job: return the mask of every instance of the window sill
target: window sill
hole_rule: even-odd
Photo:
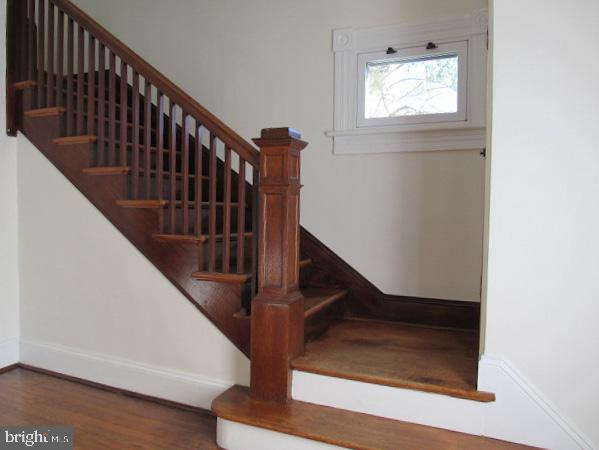
[[[457,150],[480,150],[486,146],[486,127],[464,125],[463,121],[458,123],[434,124],[424,124],[420,125],[358,128],[347,130],[330,131],[325,134],[334,139],[334,154],[366,154],[389,153],[446,151]]]

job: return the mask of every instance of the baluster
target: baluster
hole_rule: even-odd
[[[188,127],[189,117],[187,113],[183,112],[182,119],[182,133],[181,137],[182,143],[182,153],[181,157],[182,173],[182,177],[181,181],[182,185],[182,193],[183,225],[182,223],[183,230],[182,234],[189,234],[189,125]],[[196,207],[199,206],[196,202]]]
[[[105,106],[106,99],[105,88],[105,79],[106,75],[105,62],[106,47],[99,40],[98,84],[98,131],[98,143],[97,147],[98,151],[98,161],[97,159],[98,166],[104,166],[105,164]]]
[[[176,169],[177,171],[176,162],[177,145],[176,134],[177,129],[176,118],[176,103],[170,98],[169,119],[169,136],[170,140],[169,147],[169,154],[170,156],[169,161],[170,187],[169,191],[170,195],[168,212],[169,216],[169,225],[171,234],[176,234]]]
[[[139,145],[140,132],[139,125],[140,127],[139,110],[139,74],[133,69],[132,98],[132,117],[133,123],[132,138],[133,142],[132,155],[132,171],[133,177],[132,184],[133,198],[138,200],[139,194],[140,159],[139,154],[140,150]],[[125,110],[125,116],[128,114]]]
[[[259,171],[256,167],[252,167],[252,198],[251,202],[252,208],[252,252],[251,256],[252,266],[251,290],[252,298],[258,293],[258,272],[259,234],[258,230],[260,221],[259,187],[260,179]],[[251,309],[251,303],[247,306]]]
[[[38,36],[37,40],[38,46],[37,52],[38,66],[37,64],[38,78],[37,83],[38,107],[42,108],[46,106],[46,100],[44,95],[45,69],[45,28],[45,0],[40,0],[38,11]]]
[[[57,59],[56,82],[56,106],[63,106],[64,100],[63,96],[64,82],[64,13],[62,10],[58,10],[57,37]]]
[[[224,199],[223,226],[223,258],[222,265],[223,273],[228,273],[230,270],[230,256],[231,236],[230,236],[231,220],[231,150],[229,146],[225,145],[224,179],[224,184],[223,195]]]
[[[35,4],[36,6],[36,0],[29,0],[28,3],[29,4],[28,9],[29,12],[28,19],[28,80],[35,80],[35,61],[34,59],[36,43],[35,11],[36,11]]]
[[[127,166],[127,144],[128,132],[127,128],[128,124],[128,99],[127,101],[128,93],[128,67],[124,60],[121,59],[120,82],[120,101],[119,105],[120,131],[120,166]]]
[[[203,179],[203,168],[202,159],[203,155],[202,134],[202,127],[199,121],[196,120],[195,151],[195,190],[194,195],[195,205],[194,234],[199,237],[202,233],[202,221]],[[199,251],[199,270],[203,271],[203,245]]]
[[[88,35],[88,89],[87,100],[88,104],[87,113],[87,135],[95,135],[95,84],[96,86],[95,77],[95,39],[90,32]]]
[[[74,20],[70,18],[68,19],[67,38],[67,135],[71,137],[74,133],[74,57]]]
[[[24,0],[19,2],[18,3],[18,17],[17,28],[19,32],[18,45],[17,52],[19,56],[19,61],[16,80],[21,81],[26,79],[28,71],[27,70],[28,55],[27,36],[28,32],[27,19],[27,2]]]
[[[246,193],[245,188],[246,183],[245,181],[246,173],[245,175],[246,163],[243,158],[239,157],[238,188],[237,201],[238,199],[237,220],[237,274],[243,274],[245,269],[244,265],[245,237],[245,197]]]
[[[116,144],[116,55],[111,51],[109,51],[109,101],[108,105],[109,111],[109,123],[108,121],[109,135],[108,139],[109,143],[108,160],[108,165],[116,164],[116,152],[115,148]]]
[[[158,90],[157,94],[156,135],[156,144],[157,148],[156,155],[156,176],[157,196],[159,200],[163,200],[163,182],[164,160],[164,94]],[[160,232],[164,232],[163,214],[159,214],[159,228]]]
[[[145,89],[144,93],[145,101],[144,115],[145,119],[144,123],[145,127],[145,134],[144,138],[145,152],[144,154],[145,158],[144,170],[145,184],[145,199],[151,199],[151,154],[152,156],[151,147],[151,133],[152,129],[151,112],[151,84],[146,78],[145,83]]]
[[[80,25],[78,28],[78,64],[77,87],[77,135],[84,135],[84,75],[85,77],[84,68],[85,57],[84,48],[85,44],[84,39],[84,30]]]
[[[209,189],[209,240],[208,251],[209,255],[208,268],[209,272],[214,272],[216,267],[216,209],[217,187],[217,143],[216,136],[211,131],[210,136],[210,146]]]
[[[47,104],[48,107],[55,105],[55,93],[54,88],[55,84],[54,73],[54,25],[55,7],[53,3],[49,0],[48,10],[47,33],[47,41],[46,45],[47,49],[47,82],[46,86]]]

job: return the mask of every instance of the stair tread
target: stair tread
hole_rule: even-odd
[[[74,136],[62,137],[54,138],[53,141],[55,144],[64,145],[88,144],[97,142],[97,136],[93,135],[80,135],[78,136]]]
[[[159,208],[166,207],[170,204],[170,200],[117,200],[116,203],[119,206],[130,208]],[[202,207],[209,207],[211,202],[205,201],[200,203]],[[180,207],[184,204],[180,199],[175,202],[175,207]],[[189,201],[188,204],[190,208],[195,207],[196,202],[192,201]],[[215,206],[219,207],[224,207],[224,202],[216,202]],[[237,208],[239,203],[231,202],[231,208]]]
[[[22,81],[14,83],[13,84],[14,89],[18,90],[22,90],[32,88],[37,86],[37,82],[33,80],[22,80]]]
[[[24,112],[24,115],[28,117],[43,117],[54,116],[63,114],[67,110],[63,107],[48,107],[44,108],[31,109]]]
[[[165,234],[154,234],[153,237],[158,240],[179,242],[200,243],[209,242],[209,235],[205,234],[197,236],[195,235],[187,235]],[[224,239],[224,234],[217,234],[215,237],[218,242]],[[239,234],[235,233],[231,233],[230,236],[231,240],[237,240]],[[252,232],[243,233],[245,237],[252,237]]]
[[[305,354],[292,362],[292,367],[297,370],[365,382],[436,393],[466,399],[484,402],[494,401],[494,394],[476,390],[478,356],[478,333],[472,331],[444,329],[370,320],[346,319],[333,325],[318,339],[307,344]]]
[[[218,272],[213,272],[200,271],[192,273],[192,278],[202,281],[211,281],[220,282],[235,283],[244,284],[252,278],[251,274],[224,273]]]
[[[122,174],[126,174],[130,172],[130,168],[126,166],[102,166],[98,167],[93,167],[81,169],[83,173],[93,175],[105,175]]]
[[[461,433],[334,408],[293,400],[287,403],[278,403],[262,401],[252,398],[247,387],[233,386],[214,400],[212,404],[212,411],[218,418],[296,436],[346,448],[357,448],[367,450],[419,450],[423,449],[438,450],[450,448],[469,450],[484,448],[490,450],[531,448],[522,445],[510,443],[489,438]]]
[[[89,174],[120,173],[125,174],[134,172],[130,166],[99,166],[97,167],[92,167],[83,169],[83,172]],[[171,172],[167,170],[163,170],[163,177],[170,177]],[[153,177],[157,175],[157,170],[151,168],[150,173]],[[175,172],[176,178],[183,178],[183,173],[179,172]],[[145,169],[139,168],[140,175],[145,174]],[[195,174],[189,174],[189,179],[196,179]],[[209,180],[209,176],[202,176],[202,179]]]
[[[304,315],[306,318],[311,316],[337,301],[341,299],[347,295],[347,290],[326,288],[306,288],[301,290],[302,294],[304,297],[304,308],[305,312]]]

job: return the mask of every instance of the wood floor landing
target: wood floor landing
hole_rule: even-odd
[[[474,450],[525,449],[529,447],[497,440],[418,425],[297,401],[292,401],[287,404],[263,402],[250,398],[248,389],[235,385],[215,400],[212,407],[214,413],[220,418],[248,425],[285,433],[342,447],[365,450],[445,450],[449,449]]]
[[[495,399],[494,394],[476,391],[479,334],[472,331],[442,329],[376,321],[348,319],[333,325],[317,340],[307,344],[305,355],[292,362],[292,367],[297,370],[365,382],[437,393],[455,397],[487,402]]]
[[[80,449],[191,449],[217,450],[216,439],[216,419],[208,413],[189,411],[148,401],[22,369],[16,369],[0,375],[0,424],[7,426],[37,425],[41,426],[56,425],[72,426],[74,430],[74,449]]]

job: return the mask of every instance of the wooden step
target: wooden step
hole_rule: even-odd
[[[103,167],[97,167],[83,168],[82,172],[89,175],[101,175],[99,176],[108,175],[113,175],[126,174],[130,172],[130,168],[126,166],[105,166]]]
[[[192,274],[192,278],[202,281],[208,281],[230,283],[240,284],[244,284],[252,278],[251,274],[222,273],[216,272],[195,272]]]
[[[347,290],[318,288],[306,288],[301,290],[302,294],[304,297],[304,317],[307,318],[313,315],[346,296],[348,292]]]
[[[133,173],[132,167],[128,166],[101,166],[99,167],[95,167],[87,168],[83,169],[83,173],[94,175],[103,175],[126,174]],[[163,178],[170,178],[171,172],[166,169],[163,173]],[[183,174],[180,171],[175,173],[176,178],[181,179],[183,178]],[[157,171],[153,169],[150,172],[151,177],[157,177]],[[140,176],[143,176],[145,174],[145,170],[140,168],[139,171]],[[189,179],[195,179],[195,174],[189,174]],[[209,180],[209,176],[202,176],[202,179]]]
[[[161,208],[168,207],[171,201],[167,200],[117,200],[116,203],[119,206],[127,208],[139,208],[144,209]],[[183,206],[183,202],[178,199],[175,203],[175,207],[180,208]],[[205,201],[201,203],[201,208],[210,207],[210,202]],[[196,202],[192,201],[188,201],[189,208],[195,208]],[[225,207],[223,202],[216,202],[215,206],[219,208]],[[238,208],[238,203],[231,202],[231,208]]]
[[[90,144],[94,144],[97,140],[97,136],[93,135],[80,135],[82,136],[77,136],[61,137],[53,139],[53,143],[60,145],[69,145]]]
[[[309,258],[304,259],[300,260],[299,266],[300,270],[312,264],[313,260]]]
[[[192,243],[194,244],[205,243],[209,241],[209,235],[202,235],[198,236],[192,235],[185,235],[163,234],[154,234],[153,237],[154,239],[171,242]],[[238,240],[238,233],[231,233],[230,238],[234,241]],[[225,238],[223,234],[217,234],[215,237],[217,241],[221,241]],[[254,233],[248,232],[244,233],[244,237],[251,237]]]
[[[47,108],[43,108],[28,110],[23,113],[27,117],[35,118],[40,117],[45,117],[58,116],[65,113],[66,109],[63,107],[49,107]]]
[[[117,205],[125,208],[136,209],[157,209],[165,207],[169,203],[165,200],[117,200],[116,203]]]
[[[478,391],[476,387],[478,360],[478,333],[472,331],[444,329],[370,320],[346,319],[329,327],[326,333],[316,340],[306,344],[305,355],[292,361],[292,367],[297,370],[356,381],[428,392],[482,402],[490,402],[496,400],[493,393]]]
[[[250,426],[287,434],[349,449],[374,450],[435,450],[458,449],[469,450],[482,449],[491,450],[524,449],[529,447],[483,437],[471,435],[339,409],[293,400],[287,403],[276,403],[257,400],[251,397],[248,387],[233,386],[214,400],[212,404],[212,411],[218,418]]]
[[[24,90],[36,87],[37,86],[37,82],[33,80],[22,80],[24,81],[17,82],[13,84],[13,88],[16,90]]]

